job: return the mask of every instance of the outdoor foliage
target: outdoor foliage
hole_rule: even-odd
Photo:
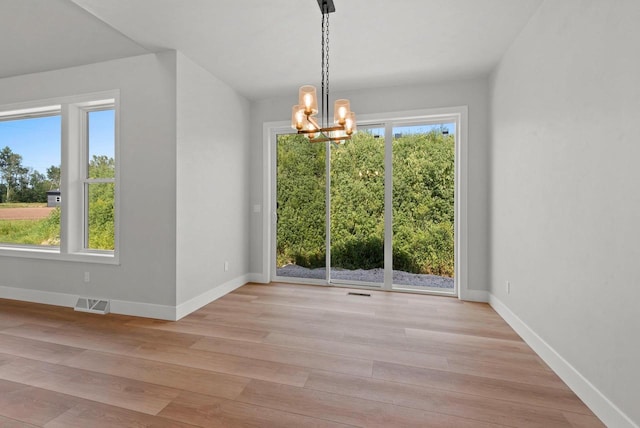
[[[53,166],[47,170],[47,177],[41,173],[30,168],[22,165],[22,155],[13,152],[8,146],[0,150],[0,202],[47,202],[47,197],[46,192],[55,189],[59,188],[59,168],[55,167]],[[57,176],[49,175],[57,168]]]
[[[113,250],[115,248],[114,239],[114,211],[115,187],[113,183],[91,183],[89,187],[89,237],[88,248],[97,249]],[[94,155],[89,164],[89,178],[111,178],[115,177],[115,163],[114,159],[106,156],[96,156]]]
[[[325,146],[321,144],[310,144],[307,140],[296,135],[280,136],[277,150],[278,170],[277,204],[278,222],[277,256],[279,266],[291,262],[301,266],[318,267],[325,266]]]
[[[52,166],[47,169],[47,177],[37,171],[22,166],[22,156],[13,152],[6,146],[0,153],[0,176],[2,180],[0,187],[3,203],[1,207],[5,209],[34,206],[44,206],[47,200],[46,191],[60,187],[60,167]],[[88,249],[114,250],[114,203],[115,195],[113,183],[93,183],[88,185]],[[0,220],[0,242],[13,244],[57,246],[60,244],[60,208],[55,208],[47,218],[39,220]],[[89,178],[115,178],[115,159],[105,156],[93,156],[89,163]]]
[[[429,133],[403,136],[393,141],[393,269],[422,274],[433,274],[452,277],[454,273],[454,137],[435,131]],[[384,141],[361,131],[343,146],[331,150],[331,212],[332,266],[347,269],[362,269],[383,268],[384,261]],[[278,137],[277,242],[277,262],[279,266],[290,263],[312,268],[325,265],[325,145],[311,144],[298,134]]]

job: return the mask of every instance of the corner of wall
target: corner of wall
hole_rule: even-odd
[[[571,389],[593,412],[609,426],[623,428],[639,428],[636,424],[573,366],[570,362],[563,358],[558,352],[512,311],[509,307],[493,294],[488,294],[489,304]]]

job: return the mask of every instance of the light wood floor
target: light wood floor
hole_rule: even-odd
[[[371,291],[372,297],[350,296],[347,289],[278,284],[266,285],[248,284],[176,323],[111,315],[104,316],[74,312],[68,309],[0,299],[0,427],[98,428],[103,427],[334,427],[357,426],[380,427],[593,427],[604,426],[488,305],[458,301],[452,298]]]

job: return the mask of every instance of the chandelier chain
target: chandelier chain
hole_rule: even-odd
[[[321,98],[322,126],[324,127],[328,126],[329,98],[329,13],[322,13],[321,50],[322,61],[321,68]]]
[[[327,12],[326,17],[326,23],[325,34],[324,36],[326,40],[325,42],[326,70],[325,74],[326,76],[326,103],[325,112],[326,122],[325,126],[328,126],[329,120],[329,95],[330,91],[329,86],[329,79],[330,81],[329,74],[329,15]]]

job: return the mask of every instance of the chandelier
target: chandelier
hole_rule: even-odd
[[[318,114],[318,100],[315,86],[308,85],[302,86],[299,90],[299,99],[298,104],[292,107],[292,128],[297,130],[298,134],[303,134],[312,142],[323,142],[330,141],[337,144],[341,144],[350,139],[356,127],[355,113],[350,110],[349,99],[339,99],[335,101],[333,123],[329,124],[329,14],[336,11],[333,0],[317,0],[322,13],[321,78],[320,118],[315,118]]]

